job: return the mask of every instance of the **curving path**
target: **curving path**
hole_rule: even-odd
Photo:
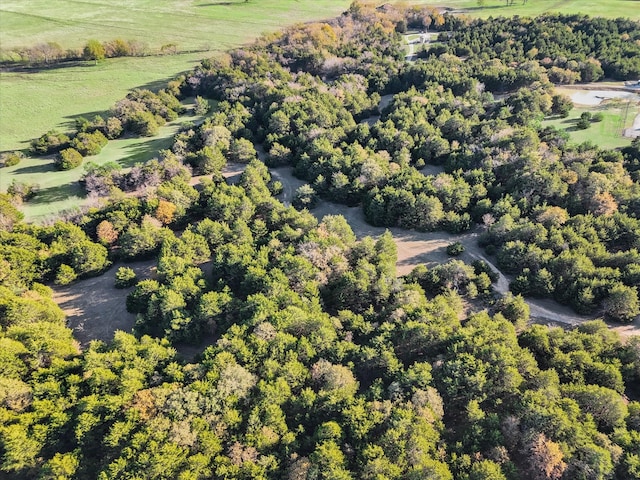
[[[401,276],[410,273],[417,265],[424,264],[428,267],[445,262],[452,258],[446,254],[446,246],[456,241],[464,245],[465,251],[459,258],[469,263],[477,259],[485,260],[500,276],[494,286],[495,290],[503,295],[509,292],[509,284],[512,279],[504,275],[486,255],[476,242],[483,227],[477,227],[472,231],[461,234],[452,234],[445,232],[421,232],[394,227],[388,228],[371,226],[366,221],[361,207],[351,207],[330,202],[323,202],[311,212],[320,222],[327,215],[343,215],[359,240],[367,236],[378,237],[388,230],[392,233],[397,247],[397,274]],[[596,315],[585,316],[577,314],[573,310],[550,299],[527,298],[526,300],[530,308],[530,317],[535,323],[574,325],[600,317]],[[275,177],[282,182],[286,191],[292,192],[305,182],[293,177],[291,167],[281,167],[271,170]],[[640,335],[640,318],[627,325],[608,323],[610,327],[625,336]]]

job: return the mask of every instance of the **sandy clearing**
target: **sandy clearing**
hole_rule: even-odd
[[[640,95],[631,92],[611,90],[579,90],[574,92],[570,93],[570,98],[575,104],[587,106],[595,106],[600,105],[604,100],[619,99],[640,100]]]
[[[66,286],[53,286],[54,294],[53,299],[66,314],[67,325],[73,330],[74,336],[84,349],[93,340],[101,340],[107,342],[111,340],[115,331],[120,330],[131,332],[135,322],[135,315],[126,311],[126,298],[131,289],[115,289],[115,273],[119,267],[124,266],[132,268],[140,279],[153,278],[156,267],[156,259],[142,261],[130,263],[117,263],[102,275],[82,280]]]

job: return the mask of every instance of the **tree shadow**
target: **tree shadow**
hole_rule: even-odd
[[[228,1],[214,2],[196,5],[196,7],[202,7],[221,6],[229,6],[238,4],[243,3],[248,3],[248,0],[238,0],[240,1],[232,2]]]
[[[52,163],[44,163],[40,165],[35,165],[23,167],[14,170],[13,174],[15,175],[44,173],[53,172],[57,171]]]
[[[29,200],[29,204],[38,205],[46,204],[67,199],[74,196],[84,198],[85,194],[77,181],[72,183],[49,187],[39,190],[33,198]]]
[[[492,10],[508,8],[508,6],[506,5],[493,5],[489,6],[474,6],[466,7],[460,10],[469,11],[475,11]]]
[[[166,137],[150,138],[149,139],[141,138],[140,143],[130,145],[123,148],[125,154],[116,161],[121,167],[126,168],[132,167],[139,163],[143,163],[157,157],[160,150],[168,149],[172,146],[174,135],[171,135]]]

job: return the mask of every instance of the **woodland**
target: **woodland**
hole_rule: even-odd
[[[566,133],[541,125],[543,118],[568,115],[573,103],[553,85],[640,77],[640,22],[559,15],[472,20],[422,7],[370,7],[356,2],[341,16],[327,22],[298,25],[210,60],[156,92],[138,89],[116,104],[108,116],[78,120],[75,133],[48,132],[32,142],[33,153],[58,155],[59,168],[84,168],[82,186],[104,204],[47,225],[25,224],[17,204],[31,195],[30,185],[16,184],[0,200],[0,476],[17,479],[162,479],[579,480],[640,479],[640,337],[621,338],[602,320],[587,321],[572,329],[531,324],[525,297],[545,297],[612,322],[632,322],[640,313],[640,139],[617,151],[571,142]],[[396,276],[396,246],[391,234],[358,240],[344,217],[329,215],[318,221],[308,210],[320,201],[360,206],[371,225],[457,233],[481,227],[480,242],[502,272],[514,275],[509,296],[499,296],[492,287],[498,275],[484,260],[466,264],[458,259]],[[156,276],[139,280],[128,266],[118,268],[115,287],[127,289],[126,308],[138,316],[133,332],[116,331],[111,342],[94,341],[82,350],[52,297],[52,287],[103,273],[115,263],[157,258]],[[194,97],[204,121],[184,123],[171,148],[126,171],[116,164],[96,165],[85,159],[120,135],[154,135],[159,125],[178,117],[186,97]],[[307,184],[297,190],[291,206],[277,199],[283,185],[271,177],[269,167],[288,166]],[[438,40],[420,49],[417,61],[408,62],[401,34],[409,30],[436,32]],[[227,162],[247,164],[237,184],[227,183],[221,172]],[[177,353],[181,345],[201,343],[210,339],[193,360]],[[424,174],[427,165],[440,165],[442,173]],[[192,175],[206,176],[193,186]]]

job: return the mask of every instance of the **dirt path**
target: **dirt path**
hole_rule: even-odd
[[[226,179],[228,183],[238,183],[241,175],[247,165],[239,163],[229,162],[222,168],[222,176]],[[211,179],[212,175],[199,175],[197,176],[192,176],[188,185],[195,186],[199,185],[202,179]]]
[[[484,260],[500,275],[494,286],[495,290],[504,296],[509,290],[509,284],[512,279],[504,275],[478,245],[477,240],[482,228],[478,227],[470,232],[456,235],[443,232],[421,232],[395,228],[374,227],[366,223],[362,207],[350,207],[329,202],[323,202],[311,212],[320,221],[327,215],[343,215],[359,240],[367,236],[378,237],[388,230],[392,233],[397,247],[397,274],[401,276],[410,273],[418,264],[424,264],[428,267],[451,260],[445,251],[448,244],[458,241],[465,247],[465,251],[459,258],[468,263],[478,259]],[[569,308],[549,299],[540,299],[528,298],[531,319],[537,323],[576,325],[598,317],[594,315],[590,316],[579,315]],[[627,326],[609,322],[609,326],[623,336],[640,335],[640,318]],[[278,171],[278,179],[285,185],[290,182],[293,186],[304,183],[292,176],[291,168],[281,167]]]

